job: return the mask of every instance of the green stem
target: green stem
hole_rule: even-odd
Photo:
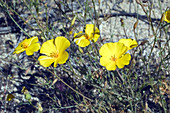
[[[29,37],[30,37],[20,26],[19,24],[18,26],[18,24],[11,15],[10,16],[8,9],[7,12],[10,17],[17,26],[18,27],[20,28],[22,32],[23,32]]]

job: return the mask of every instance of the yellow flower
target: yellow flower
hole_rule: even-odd
[[[107,43],[102,46],[99,51],[99,52],[102,57],[100,58],[100,62],[102,66],[106,67],[106,69],[110,71],[111,70],[116,70],[117,66],[118,68],[122,68],[125,66],[123,65],[128,65],[130,61],[131,57],[129,53],[125,54],[127,52],[127,48],[123,43],[117,42],[115,43]]]
[[[48,67],[53,63],[54,63],[54,67],[57,67],[57,64],[64,64],[67,60],[69,55],[65,50],[70,46],[70,42],[64,37],[60,36],[61,37],[56,37],[55,41],[54,39],[52,39],[47,41],[43,43],[41,49],[40,48],[40,53],[46,54],[44,55],[39,57],[38,60],[42,66],[47,67]]]
[[[27,38],[25,39],[20,43],[19,42],[18,48],[17,46],[13,53],[14,54],[18,54],[24,51],[26,51],[26,54],[29,55],[34,55],[32,54],[40,49],[40,44],[36,42],[38,42],[39,41],[37,36],[33,36],[35,37],[32,37],[28,39]]]
[[[165,14],[164,17],[164,21],[167,21],[165,22],[170,23],[170,10],[168,10],[163,14]]]
[[[119,42],[123,43],[127,48],[127,50],[133,49],[133,48],[138,46],[138,44],[135,40],[131,39],[120,39]]]
[[[75,33],[74,36],[75,40],[77,45],[81,47],[85,47],[89,45],[90,43],[90,41],[95,42],[97,41],[100,36],[100,32],[98,28],[96,26],[95,29],[93,24],[87,24],[85,29],[85,33],[84,34],[81,30],[79,33]]]

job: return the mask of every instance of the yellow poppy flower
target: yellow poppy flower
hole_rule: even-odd
[[[99,51],[99,52],[102,57],[100,58],[100,62],[102,66],[106,67],[106,69],[110,71],[111,70],[116,70],[117,66],[118,68],[122,68],[125,66],[123,65],[128,65],[130,61],[131,57],[129,53],[125,54],[127,50],[127,48],[123,43],[117,42],[115,43],[107,43],[102,46]]]
[[[168,10],[163,14],[165,14],[164,17],[164,21],[167,21],[165,22],[170,23],[170,10]]]
[[[60,36],[61,37],[57,37],[54,41],[54,39],[49,40],[43,43],[41,49],[40,48],[40,53],[45,54],[45,55],[39,57],[38,60],[42,66],[47,67],[48,67],[53,63],[54,63],[54,67],[57,67],[57,64],[64,64],[67,60],[69,55],[65,50],[70,46],[70,42],[64,37]]]
[[[24,51],[26,51],[26,54],[29,55],[34,55],[32,54],[40,49],[40,44],[36,42],[38,42],[39,41],[37,36],[33,36],[35,37],[32,37],[28,39],[27,38],[25,39],[20,43],[19,44],[14,51],[13,54],[18,54]]]
[[[127,51],[134,48],[135,47],[139,46],[138,45],[137,41],[132,39],[121,39],[118,41],[122,43],[127,47]]]
[[[85,33],[84,34],[81,30],[79,33],[75,33],[74,36],[75,40],[77,45],[81,47],[85,47],[89,45],[90,43],[90,41],[95,42],[97,41],[100,36],[100,32],[99,29],[92,24],[87,24],[85,29]]]

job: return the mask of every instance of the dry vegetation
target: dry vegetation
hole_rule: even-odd
[[[11,0],[0,0],[0,56],[0,96],[0,112],[19,113],[74,113],[122,113],[126,112],[131,113],[168,113],[170,109],[170,76],[169,78],[170,70],[170,49],[169,45],[170,35],[170,24],[163,20],[163,14],[166,10],[170,10],[170,7],[162,7],[162,1],[148,0],[131,0],[127,1],[115,0]],[[25,52],[16,55],[12,54],[18,43],[22,42],[25,38],[29,38],[33,36],[38,36],[41,45],[48,40],[60,36],[64,36],[70,41],[71,45],[66,51],[69,53],[69,58],[65,64],[59,65],[55,68],[52,66],[46,68],[40,65],[37,59],[41,55],[39,52],[35,52],[33,56],[27,56]],[[130,51],[132,57],[130,64],[121,69],[118,68],[114,71],[109,71],[100,64],[100,59],[99,50],[103,44],[118,41],[118,38],[133,38],[138,42],[138,46]],[[78,47],[74,41],[73,35],[84,29],[88,23],[94,24],[100,29],[100,37],[96,43],[92,43],[88,46],[83,48]],[[137,12],[127,12],[125,7],[118,7],[123,2],[137,6]],[[140,29],[147,27],[151,30],[148,34],[142,35]],[[118,19],[110,25],[116,26],[112,28],[106,23],[112,19]],[[127,22],[127,18],[130,18],[131,23]],[[161,12],[155,16],[155,11]],[[129,37],[129,33],[133,35],[133,37]],[[163,2],[168,4],[168,0]],[[115,31],[118,27],[120,31]],[[109,6],[112,2],[113,7]],[[131,26],[130,30],[128,26]]]

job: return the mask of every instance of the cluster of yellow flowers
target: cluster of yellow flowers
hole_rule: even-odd
[[[27,39],[27,38],[20,43],[16,49],[15,48],[14,54],[18,54],[24,51],[26,51],[26,54],[29,55],[33,55],[33,53],[39,50],[40,49],[40,54],[41,52],[43,55],[38,58],[38,60],[42,66],[47,67],[48,67],[53,63],[54,63],[54,67],[57,67],[57,64],[64,64],[67,60],[69,56],[69,55],[66,51],[66,49],[70,46],[70,42],[66,38],[61,36],[47,41],[42,44],[41,49],[40,48],[40,44],[38,42],[38,37],[34,36],[34,37]],[[121,39],[117,42],[113,43],[112,42],[104,44],[100,49],[99,52],[101,56],[100,60],[100,64],[105,67],[106,67],[107,70],[115,70],[118,66],[118,68],[122,68],[126,65],[128,65],[131,59],[131,57],[129,53],[125,53],[129,50],[134,48],[138,46],[138,44],[135,40],[131,39]],[[85,47],[89,45],[91,41],[92,42],[95,43],[98,39],[100,36],[100,32],[98,28],[93,24],[87,24],[85,29],[85,33],[83,33],[83,31],[78,32],[80,33],[75,33],[74,36],[75,43],[80,47]],[[163,15],[163,20],[167,22],[168,24],[170,21],[170,10],[167,10]]]
[[[54,67],[57,67],[57,64],[64,64],[68,58],[69,55],[68,54],[65,50],[70,46],[70,42],[64,37],[61,36],[56,38],[54,39],[56,40],[52,39],[47,41],[42,44],[41,49],[40,48],[40,44],[38,42],[38,37],[34,36],[35,37],[32,37],[28,39],[26,39],[20,43],[16,49],[15,49],[13,53],[16,54],[18,54],[24,51],[26,51],[26,54],[29,55],[34,55],[32,54],[40,49],[40,53],[45,54],[45,55],[40,56],[38,59],[39,63],[45,67],[49,67],[52,63],[54,63]]]
[[[54,67],[57,67],[57,64],[64,64],[67,60],[69,56],[68,52],[66,52],[66,50],[70,45],[70,41],[66,39],[67,38],[61,36],[54,39],[48,40],[42,44],[41,49],[40,48],[40,44],[38,42],[38,37],[34,36],[34,37],[27,39],[23,40],[18,46],[15,50],[14,53],[18,54],[24,51],[26,51],[26,54],[29,55],[33,55],[33,53],[39,50],[40,49],[40,52],[41,54],[45,54],[39,57],[38,60],[42,66],[47,67],[48,67],[53,63],[54,63]],[[102,46],[99,51],[99,52],[101,56],[100,61],[101,65],[106,67],[107,70],[115,70],[118,65],[118,68],[122,68],[125,66],[123,65],[128,65],[131,58],[130,54],[129,53],[125,54],[127,51],[137,46],[138,45],[136,41],[132,39],[122,39],[118,41],[120,42],[112,43],[107,43]],[[83,47],[85,47],[89,45],[90,43],[90,41],[95,42],[97,41],[100,36],[100,34],[99,29],[92,24],[87,24],[85,29],[85,33],[84,34],[81,30],[79,33],[75,33],[74,36],[75,42],[78,46]]]

